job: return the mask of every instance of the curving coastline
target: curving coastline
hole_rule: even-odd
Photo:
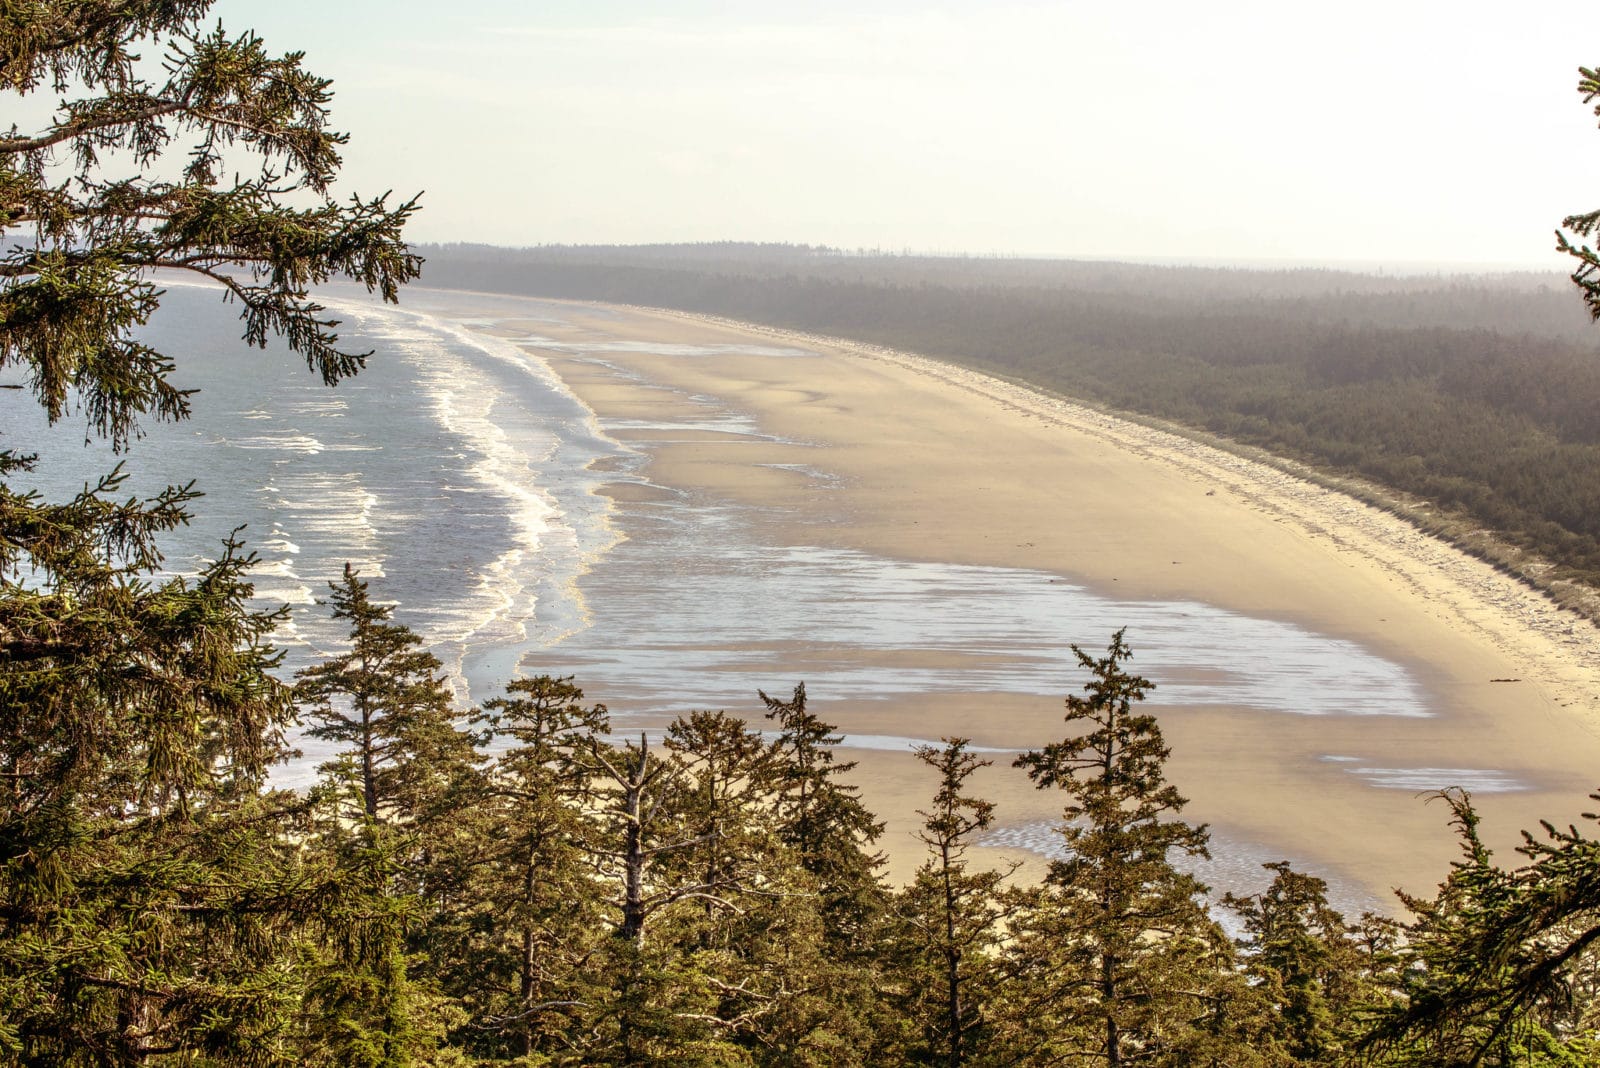
[[[1158,426],[1057,397],[1033,387],[913,353],[708,316],[665,309],[639,309],[658,315],[728,328],[789,343],[830,347],[867,359],[890,363],[1030,416],[1089,433],[1123,451],[1216,485],[1278,521],[1294,525],[1308,536],[1326,539],[1340,551],[1355,553],[1395,577],[1420,598],[1436,604],[1439,612],[1478,632],[1509,655],[1524,659],[1530,675],[1573,691],[1569,708],[1600,733],[1600,625],[1490,562],[1421,529],[1391,511],[1289,470],[1292,462],[1266,463]]]
[[[911,561],[1017,568],[1060,575],[1114,598],[1194,601],[1356,642],[1406,666],[1428,692],[1427,706],[1376,716],[1275,714],[1249,707],[1164,707],[1161,721],[1173,748],[1170,776],[1193,801],[1187,814],[1238,847],[1238,857],[1283,857],[1360,891],[1363,904],[1385,906],[1391,886],[1423,891],[1441,878],[1456,850],[1441,812],[1418,795],[1451,784],[1476,790],[1491,845],[1511,848],[1521,827],[1580,819],[1600,757],[1600,631],[1513,578],[1382,510],[1267,464],[992,377],[909,354],[685,313],[548,301],[561,323],[496,308],[498,336],[541,335],[541,345],[523,345],[643,458],[639,485],[612,497],[625,520],[656,495],[739,503],[777,545],[812,545]],[[1059,734],[1059,695],[938,692],[825,708],[851,732],[907,738],[963,733],[1001,751],[1032,747]],[[909,752],[852,750],[867,802],[888,818],[891,874],[907,876],[919,859],[912,831],[928,785]],[[1002,759],[983,778],[1005,829],[992,853],[1016,857],[1056,817],[1056,799],[1036,791]],[[603,566],[584,581],[626,599],[626,576]],[[707,414],[697,430],[660,433],[688,409]],[[825,679],[811,675],[813,700],[827,702]],[[794,670],[814,662],[796,648]],[[471,306],[461,292],[444,302]]]

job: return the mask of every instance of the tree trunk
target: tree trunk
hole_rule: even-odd
[[[624,896],[623,921],[619,934],[625,939],[641,943],[646,919],[644,903],[644,876],[649,857],[644,849],[641,806],[648,761],[647,743],[643,738],[636,765],[630,769],[629,778],[623,783],[626,826],[623,863],[624,867]]]
[[[378,821],[377,794],[373,750],[373,735],[370,712],[365,706],[365,702],[361,702],[362,726],[362,736],[361,753],[364,811],[367,818],[374,822]]]

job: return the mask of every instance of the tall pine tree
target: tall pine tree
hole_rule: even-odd
[[[1092,674],[1083,694],[1066,697],[1066,723],[1085,730],[1016,759],[1039,787],[1061,790],[1066,796],[1060,833],[1066,856],[1052,862],[1036,908],[1020,923],[1011,953],[1018,980],[1009,1023],[1012,1055],[1036,1063],[1087,1063],[1113,1068],[1132,1063],[1197,1063],[1186,1049],[1211,1045],[1207,1029],[1216,1005],[1212,989],[1231,966],[1231,946],[1198,900],[1204,886],[1172,864],[1175,855],[1207,856],[1207,831],[1176,818],[1186,801],[1164,777],[1169,750],[1153,716],[1135,710],[1154,684],[1126,669],[1131,650],[1118,630],[1102,658],[1071,647],[1080,665]]]
[[[965,856],[975,837],[993,824],[994,804],[968,792],[972,773],[992,763],[967,751],[968,738],[946,738],[944,747],[918,746],[915,755],[940,775],[931,809],[919,811],[925,820],[919,835],[929,854],[910,885],[897,896],[894,906],[899,934],[894,970],[899,1003],[911,1026],[905,1055],[916,1063],[952,1066],[983,1062],[990,1035],[990,1005],[1001,977],[996,953],[1007,933],[1003,924],[1018,901],[1002,886],[1011,872],[972,868]]]
[[[450,1021],[437,975],[426,974],[426,916],[455,907],[446,890],[458,884],[456,814],[477,797],[479,760],[472,734],[458,727],[449,689],[438,673],[441,665],[409,627],[391,621],[392,608],[372,601],[368,585],[346,564],[341,581],[330,584],[333,616],[349,623],[349,650],[300,671],[295,690],[311,737],[342,746],[335,758],[323,764],[316,797],[321,818],[311,844],[341,884],[339,923],[330,928],[315,986],[319,1029],[328,1035],[335,1059],[380,1068],[403,1065],[437,1045]]]
[[[117,473],[69,499],[52,502],[18,488],[35,460],[0,440],[0,1063],[36,1065],[181,1064],[272,1065],[302,1063],[305,938],[326,915],[323,874],[303,854],[296,799],[268,792],[264,775],[281,754],[292,709],[266,640],[277,617],[249,608],[248,555],[232,542],[192,579],[157,579],[160,535],[185,521],[195,493],[175,487],[142,501],[124,499]],[[414,206],[331,199],[343,136],[328,128],[329,83],[303,69],[301,53],[272,54],[256,35],[206,27],[210,0],[50,0],[0,6],[0,91],[33,127],[0,132],[0,372],[31,393],[53,423],[75,410],[118,450],[135,439],[141,419],[182,419],[192,401],[168,379],[175,365],[137,334],[162,301],[151,268],[204,274],[239,299],[250,344],[280,333],[328,382],[357,370],[364,357],[345,351],[305,287],[346,270],[389,299],[420,267],[399,236]]]
[[[341,581],[330,583],[333,618],[349,622],[349,650],[297,672],[296,695],[304,717],[312,723],[306,735],[341,746],[337,758],[322,768],[325,778],[350,801],[347,816],[377,823],[420,823],[435,817],[477,760],[471,733],[457,727],[452,694],[440,674],[441,664],[409,627],[392,621],[392,607],[372,601],[367,583],[346,563]]]
[[[591,960],[608,933],[599,885],[585,847],[593,838],[593,772],[583,759],[592,739],[609,732],[609,717],[604,705],[583,705],[583,691],[569,678],[541,676],[509,682],[504,696],[485,701],[476,720],[487,728],[491,748],[499,748],[477,800],[455,819],[467,842],[454,858],[465,884],[450,913],[440,918],[431,938],[433,964],[446,988],[460,1000],[471,1018],[460,1034],[465,1046],[489,1056],[553,1056],[576,1045],[592,989]]]
[[[772,743],[779,837],[793,850],[801,866],[816,879],[829,936],[838,946],[861,945],[884,903],[884,891],[876,873],[884,861],[880,853],[868,852],[885,827],[861,802],[856,788],[840,780],[855,767],[855,762],[838,762],[833,751],[842,739],[835,727],[808,709],[804,683],[797,684],[788,701],[759,694],[779,734]]]

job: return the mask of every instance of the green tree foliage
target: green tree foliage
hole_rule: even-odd
[[[770,883],[779,878],[774,861],[778,846],[771,809],[774,765],[771,751],[758,732],[724,712],[696,711],[676,719],[667,729],[666,746],[684,773],[681,782],[685,792],[679,802],[686,817],[685,825],[695,844],[674,858],[680,868],[695,876],[701,885],[742,895],[760,883]],[[733,931],[722,921],[742,909],[709,893],[701,902],[703,926],[697,938],[703,948],[727,947]]]
[[[919,811],[925,820],[919,834],[929,853],[910,886],[898,895],[893,907],[901,926],[899,951],[893,961],[899,1007],[912,1026],[906,1058],[914,1063],[952,1066],[983,1062],[991,1031],[989,1003],[999,982],[997,951],[1006,935],[1005,922],[1016,910],[1019,897],[1004,892],[1003,884],[1016,866],[1007,871],[973,869],[965,857],[974,837],[992,825],[994,805],[967,792],[971,774],[992,763],[968,752],[969,738],[946,738],[944,747],[917,746],[916,757],[940,775],[931,810]]]
[[[1011,958],[1021,985],[1012,1005],[1013,1056],[1035,1063],[1081,1063],[1114,1066],[1133,1063],[1244,1063],[1244,1048],[1230,1048],[1220,1061],[1210,1051],[1224,996],[1219,990],[1232,965],[1230,945],[1197,899],[1205,888],[1173,866],[1173,855],[1207,856],[1207,831],[1174,818],[1187,802],[1163,775],[1169,750],[1153,717],[1133,710],[1154,685],[1124,668],[1131,651],[1119,630],[1102,658],[1072,647],[1079,664],[1092,673],[1083,696],[1068,695],[1065,721],[1088,731],[1021,755],[1016,762],[1040,788],[1059,789],[1067,795],[1060,832],[1067,856],[1052,863],[1035,911],[1020,920]]]
[[[116,500],[121,478],[113,476],[60,505],[0,485],[0,825],[0,1062],[62,1065],[133,1062],[156,1052],[192,1048],[240,1064],[278,1064],[285,1055],[284,1019],[294,1004],[292,913],[301,904],[299,863],[281,834],[290,800],[263,793],[265,771],[283,755],[283,730],[292,717],[287,692],[269,673],[278,658],[265,642],[277,616],[247,609],[249,559],[234,542],[194,579],[149,580],[159,560],[155,538],[181,521],[190,493],[171,489],[150,501]]]
[[[710,842],[718,833],[714,830],[701,831],[689,825],[676,788],[683,768],[675,760],[652,755],[647,735],[641,734],[637,745],[629,741],[615,748],[591,739],[585,763],[596,784],[598,830],[589,847],[605,875],[615,880],[616,892],[611,899],[616,934],[622,941],[643,942],[650,922],[657,913],[687,899],[720,901],[721,882],[705,883],[693,874],[681,882],[656,876],[673,871],[663,860]]]
[[[680,808],[700,842],[668,859],[668,864],[682,869],[676,878],[719,887],[717,896],[702,899],[700,910],[679,912],[673,935],[679,953],[694,961],[704,986],[716,995],[724,1034],[761,1064],[857,1063],[877,1044],[874,969],[835,949],[824,914],[829,898],[816,873],[806,868],[786,834],[792,813],[781,801],[795,782],[782,735],[770,743],[743,721],[722,712],[693,712],[668,726],[667,746],[682,769]],[[826,736],[833,728],[813,723]]]
[[[0,452],[0,956],[0,1063],[51,1065],[160,1063],[254,1065],[298,1063],[308,1052],[304,1028],[311,931],[338,928],[336,880],[302,849],[301,801],[265,790],[266,770],[281,757],[292,708],[267,640],[277,616],[248,609],[250,557],[233,541],[193,579],[157,580],[160,535],[186,520],[193,490],[173,487],[147,500],[123,499],[117,472],[61,503],[16,488],[33,461],[13,450]],[[0,369],[20,376],[53,422],[78,407],[94,432],[125,448],[144,417],[182,418],[190,400],[167,380],[173,364],[135,334],[159,305],[160,291],[144,272],[163,267],[211,276],[241,302],[247,341],[280,331],[330,381],[359,367],[361,356],[341,352],[305,285],[349,269],[389,299],[419,266],[398,237],[413,204],[387,210],[380,199],[340,207],[330,198],[342,136],[325,129],[328,84],[302,70],[298,53],[274,58],[254,36],[202,30],[206,0],[50,1],[0,7],[0,90],[14,98],[52,96],[60,102],[39,128],[0,133]]]
[[[582,705],[583,692],[571,679],[540,676],[508,683],[505,696],[485,701],[477,717],[497,754],[475,799],[451,821],[466,843],[450,857],[464,879],[449,905],[435,916],[429,938],[431,965],[443,988],[459,1000],[470,1021],[457,1035],[464,1045],[487,1056],[553,1056],[573,1048],[589,986],[583,973],[606,927],[585,846],[595,833],[591,821],[592,774],[582,758],[592,738],[609,732],[609,717],[604,705]]]
[[[1415,919],[1407,928],[1402,954],[1402,999],[1379,1015],[1363,1044],[1383,1064],[1431,1066],[1482,1065],[1542,1068],[1593,1063],[1600,1052],[1600,843],[1572,827],[1560,829],[1545,823],[1543,839],[1526,833],[1520,851],[1530,863],[1509,871],[1498,866],[1478,834],[1478,817],[1467,793],[1453,791],[1440,796],[1449,804],[1463,854],[1433,900],[1401,895]]]
[[[408,840],[373,820],[354,828],[326,824],[312,848],[329,875],[317,922],[308,928],[300,971],[306,985],[302,1018],[304,1059],[319,1068],[351,1065],[360,1068],[405,1068],[432,1051],[438,1035],[425,1025],[428,1000],[408,976],[407,935],[418,925],[418,899],[399,890],[406,868]]]
[[[1244,937],[1241,942],[1248,973],[1273,1005],[1273,1037],[1285,1053],[1300,1064],[1341,1064],[1345,1059],[1344,1038],[1360,1010],[1369,1008],[1378,996],[1372,988],[1374,964],[1342,916],[1327,903],[1325,880],[1293,870],[1286,861],[1263,865],[1274,873],[1271,884],[1260,894],[1248,896],[1225,894],[1222,900],[1243,921]]]
[[[439,674],[441,664],[409,627],[392,622],[392,607],[372,601],[367,585],[347,563],[341,581],[330,583],[333,618],[349,621],[349,650],[298,672],[295,693],[305,717],[313,723],[306,735],[342,746],[335,760],[322,769],[325,778],[349,800],[355,811],[341,814],[376,822],[416,824],[437,818],[476,760],[472,735],[456,727],[452,694]]]
[[[833,750],[842,739],[835,727],[807,709],[804,683],[796,685],[788,701],[759,694],[780,734],[773,744],[775,767],[775,801],[780,839],[794,851],[800,865],[816,879],[829,936],[843,944],[860,943],[883,906],[883,889],[877,875],[883,857],[867,851],[882,833],[884,825],[860,802],[857,789],[839,780],[855,767],[855,762],[837,762]]]
[[[1571,234],[1556,230],[1557,249],[1578,261],[1570,278],[1579,289],[1592,318],[1600,320],[1600,256],[1587,242],[1600,226],[1600,210],[1565,217],[1561,226]],[[1600,73],[1593,69],[1579,67],[1577,90],[1585,104],[1594,104],[1594,114],[1600,117],[1600,104],[1593,103],[1600,98]]]
[[[254,34],[202,29],[210,0],[48,0],[6,7],[0,14],[0,88],[25,97],[47,88],[62,101],[42,128],[0,135],[0,323],[0,369],[21,367],[52,422],[63,416],[75,397],[98,432],[124,445],[141,415],[178,419],[188,411],[188,397],[168,381],[172,361],[138,341],[135,332],[157,308],[161,293],[146,273],[159,267],[199,274],[219,283],[240,303],[247,341],[264,346],[268,334],[280,334],[330,383],[360,368],[364,356],[339,351],[334,326],[307,295],[307,287],[337,274],[352,274],[389,301],[421,265],[399,236],[415,200],[390,209],[384,197],[341,205],[332,194],[345,136],[327,128],[330,83],[303,69],[301,52],[274,57]],[[141,59],[141,50],[163,57],[159,67]]]
[[[295,691],[311,737],[342,746],[334,759],[323,764],[313,800],[320,816],[311,845],[342,885],[345,927],[334,927],[322,943],[331,951],[319,976],[317,1003],[329,1013],[318,1025],[335,1053],[332,1061],[384,1067],[406,1064],[434,1047],[459,1014],[445,993],[433,951],[455,929],[466,857],[474,851],[461,819],[483,794],[474,735],[457,727],[451,694],[438,672],[441,665],[409,627],[392,621],[392,607],[372,601],[368,584],[347,564],[340,582],[330,583],[332,615],[349,623],[349,650],[299,672]]]

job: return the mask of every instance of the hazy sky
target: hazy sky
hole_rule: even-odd
[[[501,243],[769,240],[870,248],[1178,259],[1503,263],[1561,268],[1550,234],[1563,215],[1600,207],[1600,129],[1573,89],[1579,64],[1600,64],[1600,22],[1593,4],[1344,0],[1336,5],[1268,2],[831,2],[504,2],[500,0],[279,0],[272,5],[221,0],[214,11],[229,28],[255,27],[274,49],[304,49],[310,68],[336,82],[335,124],[353,134],[346,161],[352,191],[426,192],[413,239]]]

